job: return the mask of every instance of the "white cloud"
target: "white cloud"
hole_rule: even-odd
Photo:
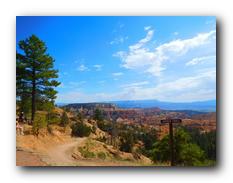
[[[72,88],[74,88],[79,87],[85,84],[87,82],[85,81],[80,81],[76,82],[70,81],[68,84],[70,85],[67,87]]]
[[[148,30],[145,38],[140,40],[136,44],[129,46],[129,51],[119,51],[112,56],[120,57],[122,62],[122,66],[128,69],[132,69],[141,71],[149,73],[155,76],[160,76],[162,71],[166,69],[165,62],[172,61],[177,61],[180,57],[185,55],[189,51],[196,49],[208,44],[211,45],[215,45],[216,35],[216,31],[212,31],[205,33],[201,33],[189,39],[179,39],[162,44],[158,46],[153,49],[148,49],[148,44],[152,39],[154,32],[153,30]],[[205,51],[207,50],[202,50]]]
[[[79,63],[84,63],[85,61],[85,59],[83,58],[79,58],[73,62],[76,64]]]
[[[149,31],[147,30],[151,29],[151,26],[145,26],[144,29],[145,31]]]
[[[97,65],[93,65],[93,66],[96,70],[97,71],[101,71],[102,69],[102,65],[95,64]]]
[[[174,37],[175,36],[179,35],[179,32],[173,32]]]
[[[116,37],[113,41],[110,42],[111,45],[117,44],[121,44],[125,42],[126,39],[127,41],[128,37],[129,36],[122,37],[124,36],[118,36],[120,37]]]
[[[122,76],[124,74],[121,72],[115,72],[117,73],[112,73],[113,76]]]
[[[89,70],[88,67],[87,67],[83,64],[81,64],[77,69],[77,70],[82,72],[83,71],[88,71]]]
[[[135,45],[129,46],[129,48],[131,52],[136,51],[139,49],[152,39],[154,32],[154,30],[148,30],[147,33],[146,37],[142,39],[137,43]]]
[[[127,88],[140,87],[144,85],[146,85],[150,83],[147,81],[141,81],[143,82],[138,82],[134,83],[126,84],[119,86],[122,88]]]
[[[186,66],[191,66],[204,63],[207,62],[217,61],[216,60],[216,56],[205,56],[203,57],[198,57],[194,58],[186,63]]]
[[[135,100],[152,99],[156,99],[164,101],[179,102],[198,101],[215,99],[216,95],[216,88],[214,87],[210,88],[209,85],[215,86],[216,82],[216,73],[215,68],[210,68],[191,76],[183,77],[177,79],[173,81],[164,82],[153,87],[146,87],[146,85],[150,83],[146,81],[124,85],[121,86],[122,89],[117,92],[113,93],[97,93],[91,94],[79,92],[79,91],[75,92],[59,93],[58,96],[58,101],[67,102],[98,102],[102,101],[125,100]],[[139,87],[143,85],[145,87]]]

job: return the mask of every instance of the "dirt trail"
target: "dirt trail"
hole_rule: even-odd
[[[68,143],[61,145],[59,145],[49,148],[46,156],[42,157],[42,160],[48,164],[48,165],[55,166],[138,166],[135,163],[126,161],[106,161],[98,159],[83,159],[77,160],[72,157],[73,149],[78,147],[82,145],[85,141],[88,138],[78,138],[73,142]]]
[[[88,159],[76,159],[72,157],[74,150],[86,143],[87,138],[72,138],[69,136],[58,137],[48,136],[38,138],[31,135],[25,136],[17,136],[17,141],[16,162],[17,166],[138,166],[142,165],[136,162],[121,160],[114,160],[116,159],[108,160],[104,160],[96,158]]]
[[[73,160],[72,155],[71,157],[74,148],[79,146],[87,139],[85,138],[76,138],[75,141],[60,145],[54,146],[50,148],[48,148],[47,155],[44,157],[42,157],[42,160],[46,162],[48,164],[54,166],[73,166],[78,165],[78,163],[74,158]]]

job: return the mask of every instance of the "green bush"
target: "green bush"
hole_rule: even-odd
[[[97,108],[94,112],[94,114],[93,119],[97,121],[103,121],[103,114],[101,110]]]
[[[48,112],[46,116],[47,122],[49,124],[59,124],[61,120],[60,121],[60,117],[59,114],[58,114],[54,112]]]
[[[186,144],[184,144],[179,155],[180,161],[184,166],[196,166],[201,165],[204,160],[204,151],[200,149],[200,147],[198,145],[190,143]]]
[[[64,127],[68,125],[69,123],[69,119],[66,112],[63,112],[62,117],[61,115],[60,125]]]
[[[215,130],[213,131],[202,133],[197,129],[189,128],[185,128],[185,130],[187,130],[191,136],[192,138],[192,143],[193,143],[197,144],[200,148],[204,150],[206,157],[210,160],[216,161],[216,132]]]
[[[83,147],[79,147],[79,151],[84,158],[95,158],[95,156],[96,158],[95,153],[89,151],[89,149],[85,146]]]
[[[42,128],[43,128],[47,126],[46,115],[44,114],[36,113],[35,118],[33,122],[33,134],[37,136],[39,135],[39,129]]]
[[[95,133],[97,129],[95,126],[92,126],[92,133]]]
[[[98,152],[97,155],[97,157],[103,160],[106,159],[106,154],[103,152]]]
[[[130,152],[131,154],[133,147],[134,143],[135,143],[132,132],[129,132],[121,134],[120,141],[121,141],[120,146],[120,150],[126,152]]]
[[[111,123],[107,121],[97,121],[97,124],[98,128],[99,128],[103,131],[110,133],[113,127]]]
[[[99,140],[98,141],[106,143],[107,139],[104,135],[103,137],[99,137],[95,140]]]
[[[90,135],[91,131],[91,127],[89,127],[86,125],[80,122],[76,122],[78,123],[75,123],[71,126],[72,132],[71,131],[72,136],[81,137],[86,137]]]

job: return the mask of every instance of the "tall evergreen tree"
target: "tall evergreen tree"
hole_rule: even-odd
[[[54,79],[58,77],[58,70],[54,70],[54,60],[47,52],[47,48],[44,42],[34,35],[33,35],[28,38],[19,42],[18,45],[21,51],[16,53],[16,86],[17,92],[16,90],[17,98],[21,104],[24,104],[26,100],[31,100],[31,120],[33,121],[35,116],[36,108],[37,108],[36,104],[41,102],[46,103],[54,103],[56,96],[57,92],[54,88],[60,84],[60,83]]]

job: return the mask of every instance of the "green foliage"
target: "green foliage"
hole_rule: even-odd
[[[198,145],[191,142],[191,137],[188,132],[181,128],[178,128],[175,133],[174,138],[174,149],[175,161],[177,165],[192,166],[199,165],[204,162],[205,158],[204,156],[204,152]],[[170,157],[169,136],[167,134],[164,138],[154,144],[154,147],[151,153],[152,157],[151,157],[154,162],[160,161],[164,162],[165,161],[170,161]]]
[[[204,151],[200,149],[200,147],[198,145],[190,143],[186,143],[188,144],[183,144],[181,147],[180,153],[178,154],[179,156],[179,162],[185,166],[196,166],[201,165],[204,160]]]
[[[100,137],[95,140],[97,140],[101,142],[102,142],[106,143],[107,139],[104,135],[103,137]]]
[[[92,118],[98,122],[103,121],[103,115],[101,110],[97,108],[94,112],[94,117]]]
[[[54,65],[54,60],[47,52],[47,48],[44,42],[40,40],[37,36],[33,35],[28,38],[19,42],[18,45],[22,52],[22,53],[16,52],[16,90],[17,100],[20,101],[20,106],[22,110],[28,113],[30,108],[32,121],[35,117],[35,113],[37,109],[42,107],[41,103],[52,103],[53,105],[57,93],[54,88],[60,84],[60,83],[55,80],[55,78],[58,78],[58,71],[53,69]]]
[[[60,117],[59,114],[58,114],[54,112],[48,112],[46,116],[47,121],[48,125],[51,124],[59,124],[61,120],[60,121]]]
[[[77,115],[77,120],[81,121],[81,123],[84,119],[84,116],[82,112],[78,112]]]
[[[99,128],[103,131],[110,133],[111,133],[111,131],[113,127],[112,123],[111,123],[108,121],[97,121],[97,124],[98,128]]]
[[[95,133],[97,129],[96,126],[92,126],[92,130],[91,128],[93,134],[94,133]]]
[[[22,93],[21,99],[23,100],[18,100],[17,102],[17,106],[19,106],[19,112],[18,110],[19,114],[21,112],[25,113],[23,114],[28,117],[29,115],[30,117],[31,109],[31,100],[30,95],[23,95]]]
[[[129,132],[121,134],[120,141],[121,141],[120,146],[120,150],[126,152],[132,152],[133,146],[135,142],[134,137],[133,139],[133,134],[130,130]]]
[[[84,158],[95,158],[96,156],[94,152],[89,151],[89,148],[85,146],[83,147],[79,147],[79,149],[78,147],[79,151]]]
[[[84,124],[80,122],[76,122],[78,123],[74,123],[71,127],[72,131],[71,135],[72,133],[72,136],[81,137],[85,137],[89,136],[91,132],[91,128]]]
[[[61,117],[60,125],[62,125],[64,127],[68,125],[69,123],[69,119],[66,112],[63,112],[62,116]]]
[[[39,135],[39,129],[42,128],[46,127],[47,125],[46,119],[46,115],[44,114],[43,114],[36,113],[35,118],[33,125],[32,131],[33,129],[33,134],[37,136]]]
[[[165,161],[169,161],[170,159],[170,152],[169,143],[169,139],[168,135],[166,136],[159,141],[154,144],[154,148],[151,151],[151,159],[155,162],[160,161],[164,162]]]
[[[97,157],[103,160],[106,159],[106,154],[103,152],[98,152],[97,155]]]
[[[142,132],[140,132],[138,136],[138,140],[141,140],[142,141],[144,145],[143,154],[148,155],[149,155],[149,151],[152,150],[153,146],[154,143],[158,140],[157,138],[157,134],[155,129],[151,129],[153,130]]]
[[[51,113],[55,106],[54,107],[54,102],[52,101],[45,100],[41,98],[42,99],[38,99],[36,100],[37,104],[36,110],[37,108],[37,110],[46,111],[50,113]]]
[[[214,131],[203,133],[199,133],[201,132],[197,129],[189,128],[185,128],[189,133],[192,138],[192,142],[197,144],[202,149],[203,149],[207,158],[207,159],[212,160],[216,160],[216,131]]]

